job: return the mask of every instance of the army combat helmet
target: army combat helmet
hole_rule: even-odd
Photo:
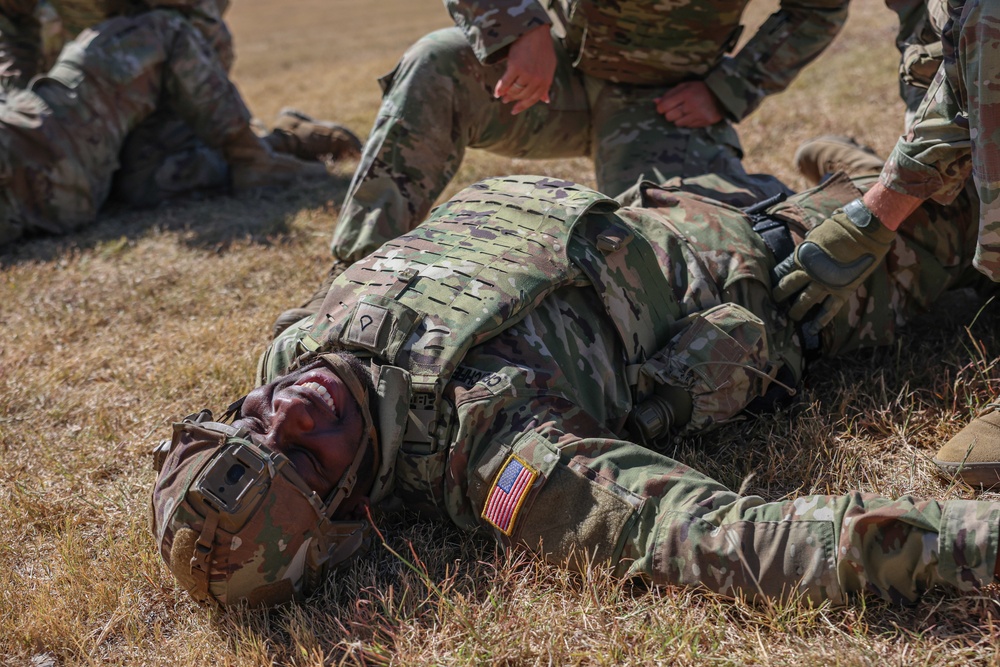
[[[230,605],[245,601],[252,606],[269,606],[306,597],[320,586],[327,573],[367,549],[371,531],[367,520],[335,520],[336,511],[355,488],[360,466],[368,449],[375,451],[375,469],[379,467],[376,429],[368,405],[368,392],[343,360],[333,354],[319,357],[337,373],[359,405],[371,447],[360,446],[353,461],[326,499],[321,497],[307,485],[286,456],[262,444],[248,429],[214,421],[208,409],[174,424],[172,439],[159,445],[153,455],[157,476],[152,493],[151,529],[162,557],[180,584],[198,601]],[[242,399],[232,405],[226,417],[239,409]]]

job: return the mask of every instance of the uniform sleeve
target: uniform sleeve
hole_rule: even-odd
[[[551,20],[542,5],[536,0],[443,0],[455,23],[465,35],[477,58],[484,64],[497,62],[506,56],[507,48],[523,34],[541,25],[551,25]]]
[[[766,96],[784,90],[799,72],[825,49],[841,29],[847,17],[848,0],[782,0],[780,9],[769,18],[749,41],[733,57],[726,57],[708,74],[705,81],[732,120],[740,120],[755,110]]]
[[[1000,72],[1000,3],[979,0],[972,9],[972,16],[963,35],[962,43],[965,47],[962,60],[968,87],[970,126],[975,129],[972,151],[972,171],[980,203],[980,235],[974,264],[977,268],[995,281],[1000,281],[1000,88],[994,79]]]
[[[940,67],[918,110],[913,124],[907,134],[901,137],[894,148],[882,173],[881,182],[890,189],[922,199],[934,199],[943,203],[951,201],[961,190],[971,171],[971,141],[968,119],[959,101],[959,97],[947,75],[945,68]]]
[[[41,60],[41,44],[40,25],[34,13],[38,0],[0,0],[0,89],[23,88],[34,75],[38,73]]]
[[[557,564],[580,568],[586,564],[612,561],[618,575],[639,577],[660,585],[701,585],[724,595],[775,598],[799,594],[817,603],[826,600],[840,603],[859,593],[873,594],[894,602],[913,601],[935,585],[965,591],[992,583],[997,552],[1000,505],[985,502],[916,500],[908,497],[894,500],[858,493],[841,496],[815,495],[771,503],[755,496],[740,496],[691,468],[630,442],[599,437],[578,437],[562,431],[539,429],[524,434],[499,461],[496,476],[483,503],[483,521],[507,544],[531,548]]]
[[[226,71],[230,71],[235,59],[232,36],[227,26],[223,20],[223,15],[230,5],[229,0],[144,0],[148,6],[175,9],[181,11],[202,34],[215,52]]]
[[[1000,50],[997,36],[1000,32],[1000,4],[978,0],[968,0],[963,6],[962,15],[955,16],[945,31],[945,61],[939,69],[908,133],[898,141],[882,173],[881,182],[888,188],[924,199],[930,198],[943,203],[951,201],[962,189],[971,172],[980,200],[980,233],[974,266],[994,280],[1000,279],[1000,88],[993,83],[988,73],[1000,71]]]

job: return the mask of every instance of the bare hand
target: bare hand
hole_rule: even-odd
[[[509,47],[506,71],[497,83],[493,95],[505,103],[515,103],[511,113],[516,115],[526,110],[539,101],[549,103],[549,94],[556,66],[556,55],[548,25],[542,25],[524,34]]]
[[[710,126],[722,120],[724,116],[717,99],[705,83],[698,81],[680,83],[655,100],[657,111],[669,121],[680,127],[689,128],[697,128]]]

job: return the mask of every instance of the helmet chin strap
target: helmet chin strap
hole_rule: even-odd
[[[380,458],[377,431],[370,411],[368,391],[365,385],[358,379],[350,365],[336,354],[325,354],[318,356],[338,377],[345,385],[360,408],[364,422],[363,433],[367,435],[367,440],[359,447],[352,463],[343,474],[329,497],[325,500],[326,506],[325,515],[327,519],[331,519],[343,501],[351,495],[357,482],[357,473],[368,447],[372,447],[374,451],[373,471],[379,470]]]

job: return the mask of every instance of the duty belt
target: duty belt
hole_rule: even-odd
[[[787,195],[783,193],[779,193],[742,210],[748,217],[753,231],[757,233],[774,256],[775,266],[788,257],[794,252],[796,246],[786,221],[779,218],[773,217],[766,213],[767,209],[785,200]],[[820,336],[803,323],[798,323],[797,328],[807,360],[812,360],[820,356],[821,344]],[[772,269],[772,283],[776,282],[774,277]]]
[[[753,231],[757,233],[772,253],[777,264],[792,254],[795,248],[795,244],[786,221],[779,218],[772,217],[764,211],[769,208],[785,200],[787,196],[785,193],[779,193],[742,210],[748,217]]]

